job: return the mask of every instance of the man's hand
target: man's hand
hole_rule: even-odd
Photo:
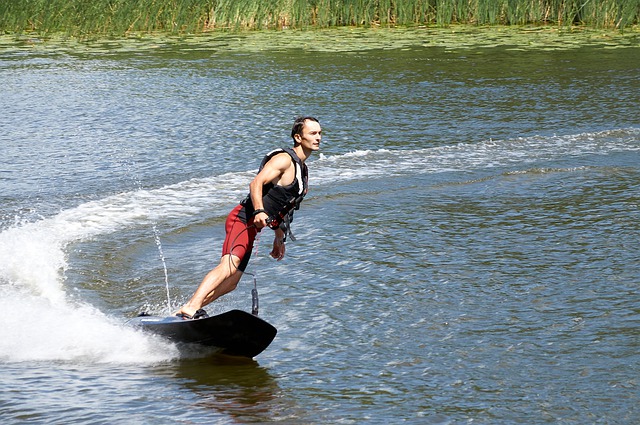
[[[275,259],[279,261],[283,259],[285,254],[286,246],[283,240],[284,239],[277,236],[274,239],[273,245],[273,249],[270,255]]]
[[[256,214],[253,219],[253,223],[256,227],[259,230],[267,226],[267,221],[269,217],[265,212],[261,212],[257,214]]]

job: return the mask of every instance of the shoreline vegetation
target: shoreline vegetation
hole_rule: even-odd
[[[454,25],[489,26],[513,26],[536,25],[570,28],[576,26],[594,29],[623,30],[637,27],[640,14],[640,0],[355,0],[159,0],[5,0],[0,3],[0,32],[6,35],[35,34],[42,36],[60,34],[76,37],[127,36],[144,33],[162,33],[176,35],[199,34],[221,31],[308,29],[322,29],[340,27],[378,27],[433,26],[445,28]]]

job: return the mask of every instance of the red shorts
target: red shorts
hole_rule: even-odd
[[[240,264],[237,269],[244,272],[248,264],[252,252],[255,239],[258,231],[255,226],[251,226],[253,220],[251,217],[249,226],[246,222],[245,214],[239,214],[244,207],[243,205],[239,205],[230,212],[227,218],[225,226],[226,236],[222,249],[222,255],[231,254],[241,259]]]

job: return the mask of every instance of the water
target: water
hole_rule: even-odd
[[[0,51],[0,148],[2,152],[0,226],[0,353],[2,385],[0,416],[4,423],[312,423],[499,423],[632,424],[638,422],[640,235],[640,120],[637,46],[613,50],[604,46],[514,49],[509,43],[482,47],[440,46],[423,42],[382,49],[248,48],[201,43],[197,49],[186,42],[151,47],[51,48],[17,44]],[[260,315],[279,329],[275,342],[253,361],[179,352],[173,345],[130,329],[125,322],[142,310],[165,314],[186,299],[219,256],[225,215],[244,194],[264,152],[287,142],[292,119],[300,113],[319,117],[325,133],[321,153],[309,160],[311,192],[293,222],[297,241],[289,243],[284,262],[270,260],[270,235],[264,234],[251,265],[260,295]],[[212,314],[236,307],[250,311],[253,279],[248,275],[236,291],[207,308]]]

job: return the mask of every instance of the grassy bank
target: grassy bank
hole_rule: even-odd
[[[5,0],[0,3],[0,31],[7,33],[35,32],[40,34],[63,33],[74,35],[120,35],[143,32],[198,33],[220,29],[324,28],[338,26],[450,25],[455,24],[486,25],[554,25],[561,26],[582,25],[594,28],[623,29],[637,24],[640,13],[640,0],[332,0]]]

